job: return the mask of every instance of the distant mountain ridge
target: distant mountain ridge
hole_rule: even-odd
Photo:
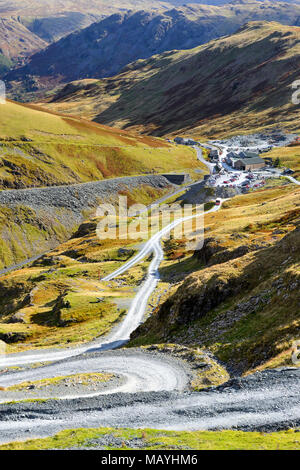
[[[58,40],[74,31],[82,29],[103,18],[103,15],[96,15],[78,12],[67,12],[52,16],[37,18],[22,18],[20,21],[33,33],[42,39],[50,43]]]
[[[87,28],[73,33],[65,37],[33,56],[27,65],[10,73],[6,78],[17,91],[12,97],[20,99],[23,93],[43,89],[49,89],[58,84],[80,79],[108,77],[117,74],[125,66],[135,60],[146,58],[165,51],[176,49],[189,49],[221,36],[232,34],[247,21],[257,20],[276,21],[286,24],[295,25],[300,24],[300,6],[279,2],[255,2],[251,1],[222,6],[189,5],[162,12],[144,11],[118,13],[93,24]]]
[[[0,18],[0,54],[10,59],[21,59],[32,54],[37,51],[47,46],[47,43],[39,37],[31,32],[19,21],[14,18]]]
[[[0,75],[12,68],[15,64],[21,65],[25,58],[43,49],[48,45],[77,30],[83,29],[111,14],[129,10],[138,10],[142,8],[155,11],[162,11],[175,6],[182,5],[183,1],[175,0],[171,3],[145,0],[119,0],[109,3],[105,0],[90,0],[88,6],[84,0],[66,0],[62,2],[58,0],[9,0],[0,0]]]
[[[233,35],[214,40],[202,46],[186,51],[171,51],[132,63],[124,69],[123,73],[108,79],[79,81],[68,84],[48,104],[49,108],[60,112],[84,116],[100,123],[160,136],[179,132],[197,136],[212,136],[243,132],[249,132],[271,126],[279,126],[298,131],[300,127],[300,107],[292,103],[292,83],[300,78],[300,27],[285,26],[274,22],[250,22]]]

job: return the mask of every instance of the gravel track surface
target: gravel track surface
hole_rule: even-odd
[[[64,387],[57,387],[57,397],[66,399],[87,396],[95,396],[108,393],[134,393],[144,391],[182,390],[187,388],[192,374],[187,364],[184,362],[162,354],[136,349],[125,349],[117,351],[95,352],[91,352],[47,365],[18,372],[9,370],[0,377],[2,386],[7,387],[27,381],[33,381],[67,375],[100,372],[112,372],[123,379],[111,383],[103,389],[96,392],[84,391],[66,391]],[[53,396],[43,389],[33,397],[26,392],[18,392],[18,399],[35,398],[48,398]],[[12,392],[2,392],[0,398],[0,402],[6,402],[16,398]]]
[[[234,379],[222,386],[197,393],[185,392],[166,392],[168,391],[129,394],[125,393],[69,400],[52,400],[42,403],[19,403],[7,405],[0,405],[0,443],[29,438],[48,436],[64,429],[88,427],[122,427],[141,428],[145,427],[166,430],[202,430],[235,429],[247,431],[256,430],[268,432],[283,429],[300,427],[300,402],[299,391],[300,369],[279,369],[271,371],[266,371],[241,379]]]

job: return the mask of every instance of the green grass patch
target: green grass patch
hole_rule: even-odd
[[[300,441],[299,434],[293,430],[277,432],[268,434],[260,432],[222,431],[217,432],[205,431],[164,431],[149,429],[138,430],[128,429],[100,428],[98,429],[80,429],[63,431],[52,437],[41,439],[35,439],[22,442],[18,442],[7,444],[0,446],[0,450],[36,450],[78,448],[87,448],[97,446],[97,440],[100,446],[108,450],[119,449],[124,450],[134,448],[134,440],[139,439],[143,450],[219,450],[300,450]],[[105,437],[109,437],[113,442],[115,439],[115,445],[109,446],[101,445]]]
[[[25,382],[6,388],[6,391],[10,391],[17,392],[27,390],[30,386],[34,386],[37,389],[41,389],[46,387],[58,385],[62,384],[75,385],[84,385],[82,386],[94,385],[98,383],[104,383],[110,380],[113,376],[112,374],[104,373],[86,373],[84,374],[74,374],[66,376],[60,376],[52,378],[43,379],[35,381],[29,381]]]

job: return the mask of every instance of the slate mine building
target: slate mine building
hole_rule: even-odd
[[[266,166],[266,165],[265,161],[261,158],[257,156],[258,157],[243,158],[239,159],[234,162],[234,168],[238,169],[239,170],[247,170],[245,171],[261,169]]]

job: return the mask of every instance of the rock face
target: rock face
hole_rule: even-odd
[[[4,341],[0,340],[0,355],[3,354],[5,354],[6,348],[6,343]]]
[[[9,323],[25,323],[25,317],[26,313],[21,311],[19,311],[12,315],[9,320]]]
[[[211,266],[215,264],[220,264],[243,256],[251,251],[251,248],[247,245],[242,245],[234,249],[230,250],[220,244],[216,239],[212,238],[208,238],[204,240],[204,245],[202,249],[195,252],[194,255],[203,265],[207,266]]]

